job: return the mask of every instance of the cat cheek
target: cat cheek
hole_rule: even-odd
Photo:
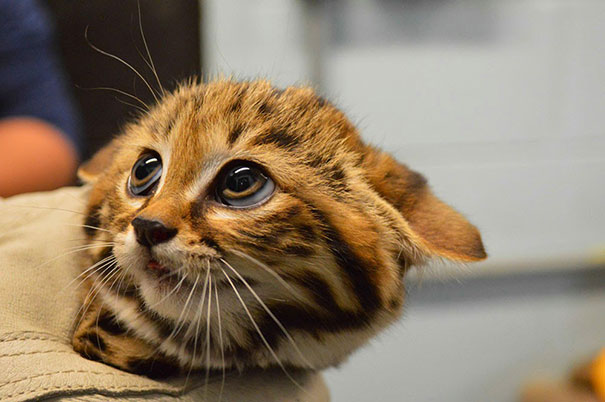
[[[128,250],[133,250],[138,248],[139,246],[138,242],[136,240],[135,231],[131,228],[130,227],[124,237],[123,241],[124,247]]]
[[[145,264],[144,252],[143,247],[139,245],[132,229],[129,229],[127,233],[116,236],[115,240],[116,244],[113,249],[114,254],[118,261],[120,266],[125,267],[133,268],[133,271],[137,271],[138,268],[143,269]]]

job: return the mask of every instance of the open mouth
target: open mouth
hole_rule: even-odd
[[[211,264],[206,265],[202,265],[193,273],[189,272],[181,267],[162,262],[152,256],[151,257],[147,262],[143,270],[153,286],[161,293],[169,292],[176,293],[182,291],[189,291],[195,286],[201,289],[203,286],[203,282],[207,278],[207,274],[214,276]],[[224,280],[222,277],[213,279],[213,283],[218,286],[222,285],[226,285],[229,283],[221,284]],[[230,276],[233,283],[239,287],[240,278]],[[251,279],[247,279],[251,283],[256,283]]]
[[[151,259],[147,264],[147,269],[153,274],[157,276],[162,276],[169,275],[171,271],[166,267],[157,261],[153,259]]]
[[[150,259],[146,266],[147,273],[151,275],[157,282],[160,289],[165,290],[174,288],[177,284],[185,285],[183,278],[178,271],[173,269],[166,266],[154,259]]]

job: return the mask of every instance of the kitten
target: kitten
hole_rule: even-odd
[[[486,258],[479,232],[464,217],[433,196],[424,178],[379,150],[363,143],[354,127],[339,110],[307,88],[275,89],[267,81],[237,82],[226,80],[203,84],[184,84],[135,122],[79,170],[80,177],[92,185],[85,224],[90,243],[100,245],[91,252],[81,310],[73,338],[74,347],[80,354],[129,371],[156,377],[178,370],[282,366],[319,369],[335,365],[400,316],[404,299],[403,276],[409,267],[435,256],[468,263]]]

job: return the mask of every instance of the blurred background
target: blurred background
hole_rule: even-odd
[[[537,378],[560,378],[605,345],[605,2],[593,0],[558,1],[532,0],[245,0],[141,0],[142,26],[163,85],[172,89],[176,80],[198,73],[209,79],[221,73],[239,78],[267,77],[278,85],[309,84],[345,111],[358,126],[366,140],[386,150],[428,178],[435,193],[462,212],[480,229],[490,258],[485,262],[464,267],[444,265],[427,267],[409,277],[406,316],[340,367],[325,374],[334,401],[517,401],[522,387]],[[134,73],[120,63],[93,50],[83,36],[87,28],[89,42],[128,61],[150,80],[154,79],[139,53],[143,51],[135,0],[45,1],[55,25],[61,57],[83,121],[81,159],[86,159],[115,133],[134,111],[127,97],[94,87],[110,87],[135,94],[147,102],[154,100]]]

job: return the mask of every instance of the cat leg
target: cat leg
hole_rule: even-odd
[[[83,356],[91,360],[99,361],[122,370],[155,378],[166,377],[178,373],[179,369],[176,363],[161,353],[153,346],[129,333],[125,327],[116,320],[113,314],[98,301],[93,301],[82,307],[83,312],[79,318],[79,324],[73,334],[72,343],[75,350]]]

